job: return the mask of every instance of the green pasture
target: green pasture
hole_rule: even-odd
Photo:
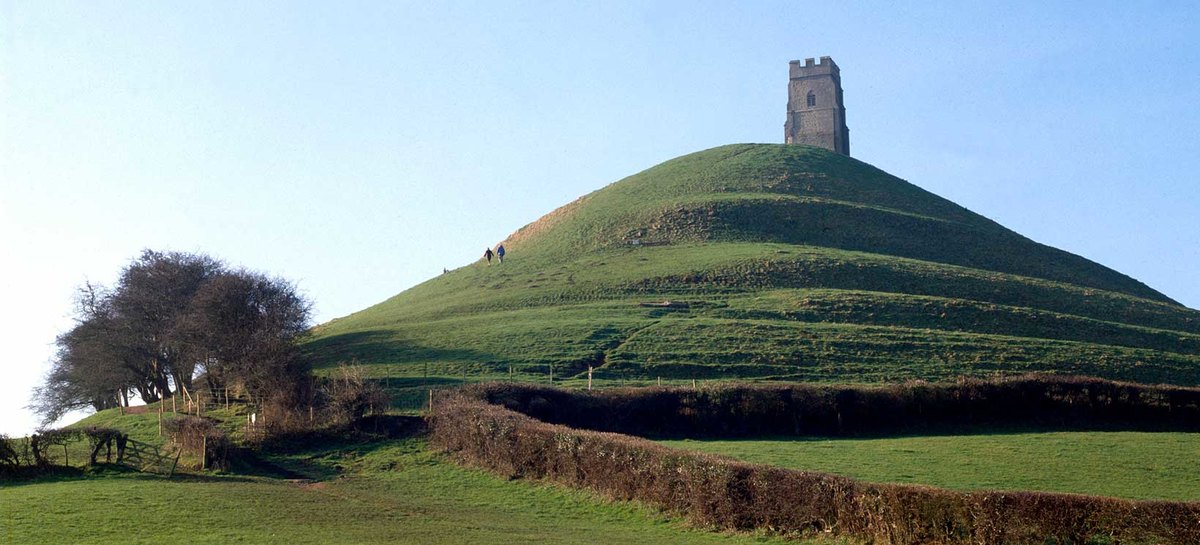
[[[312,482],[283,480],[260,476],[199,474],[185,475],[168,480],[155,475],[110,471],[77,478],[42,479],[29,482],[0,482],[0,542],[21,544],[104,543],[156,544],[166,542],[208,543],[373,544],[438,544],[525,543],[566,544],[712,544],[785,543],[773,537],[704,532],[635,503],[608,501],[592,494],[548,485],[502,479],[478,470],[462,468],[428,449],[422,439],[405,439],[400,441],[318,447],[277,461],[321,480]]]
[[[1034,432],[874,438],[787,438],[740,440],[683,440],[661,441],[668,446],[723,455],[749,462],[837,474],[871,482],[912,483],[964,490],[984,489],[1049,491],[1141,499],[1200,501],[1200,471],[1196,464],[1200,451],[1200,433],[1147,432]]]

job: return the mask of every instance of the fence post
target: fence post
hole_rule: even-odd
[[[163,408],[163,402],[160,403],[158,414],[158,434],[161,438],[162,434],[162,420],[164,406]]]
[[[433,409],[433,390],[429,388],[428,393],[428,412],[432,413]]]
[[[590,392],[592,390],[593,372],[593,367],[589,365],[588,370],[588,384],[587,388]]]
[[[206,469],[207,455],[207,434],[202,435],[202,463],[201,468],[202,470]]]
[[[167,479],[170,479],[175,471],[178,464],[179,459],[183,449],[179,449],[176,454],[174,461],[168,473]]]
[[[554,378],[554,368],[553,363],[549,363],[549,380],[550,384],[553,384]]]

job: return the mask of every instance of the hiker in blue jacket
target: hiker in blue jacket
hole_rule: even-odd
[[[505,254],[506,252],[503,244],[499,244],[496,248],[495,253],[500,263],[503,263]]]

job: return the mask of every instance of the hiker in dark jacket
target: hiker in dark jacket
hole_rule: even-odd
[[[494,254],[490,248],[486,248],[488,249],[485,249],[484,257],[487,261],[490,266],[491,262],[491,261]]]

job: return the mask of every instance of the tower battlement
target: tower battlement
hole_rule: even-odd
[[[805,59],[802,65],[800,60],[789,61],[789,72],[787,118],[785,125],[785,143],[790,143],[818,146],[845,155],[849,155],[849,131],[845,122],[845,111],[839,69],[830,56],[823,56],[817,61],[812,58]]]
[[[821,75],[832,75],[840,77],[840,70],[829,56],[820,57],[819,64],[814,58],[806,58],[802,65],[800,60],[794,60],[789,62],[789,71],[791,79]]]

